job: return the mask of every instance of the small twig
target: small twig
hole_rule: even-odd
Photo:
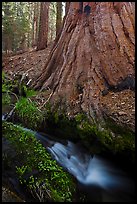
[[[8,113],[6,118],[4,119],[7,120],[10,116],[11,118],[11,114],[12,116],[14,109],[15,111],[15,105],[12,110]]]
[[[13,92],[9,91],[8,92],[16,97],[17,101],[19,100],[18,96]]]
[[[29,97],[28,99],[32,104],[32,101]]]
[[[43,104],[40,108],[42,108],[50,99],[53,94],[53,90],[48,98]]]

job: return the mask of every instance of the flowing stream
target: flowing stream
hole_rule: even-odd
[[[87,153],[85,149],[78,144],[74,144],[73,142],[69,141],[61,141],[59,142],[49,139],[49,137],[43,136],[37,132],[36,136],[51,154],[54,159],[63,167],[68,171],[78,180],[80,189],[86,193],[88,197],[88,200],[93,201],[112,202],[127,202],[134,201],[134,190],[135,192],[134,180],[129,177],[127,173],[120,169],[117,165],[105,158],[99,155],[94,155],[92,156]]]
[[[71,174],[77,179],[80,192],[84,192],[87,195],[88,201],[103,202],[131,202],[135,201],[135,184],[133,179],[125,172],[115,164],[107,159],[99,155],[90,155],[82,146],[78,144],[74,144],[73,142],[69,141],[58,140],[54,139],[50,136],[42,133],[38,133],[33,131],[26,128],[22,128],[28,131],[34,132],[36,138],[40,141],[52,156],[53,160],[54,159]],[[6,119],[3,115],[2,120]]]

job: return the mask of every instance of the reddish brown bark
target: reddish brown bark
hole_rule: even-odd
[[[134,75],[135,71],[134,66],[134,50],[135,46],[134,25],[135,16],[134,15],[134,5],[130,2],[122,2],[118,3],[110,2],[88,2],[89,6],[91,7],[91,11],[89,15],[79,12],[80,5],[79,2],[71,2],[69,9],[58,43],[55,44],[52,50],[48,61],[42,73],[36,81],[35,87],[42,90],[45,89],[50,88],[52,93],[50,100],[51,104],[56,104],[57,102],[64,103],[67,105],[66,111],[74,114],[82,110],[94,119],[96,114],[99,118],[101,115],[100,97],[105,89],[115,89],[125,79],[130,76],[134,81]],[[87,3],[87,2],[83,2],[83,10]]]
[[[56,24],[56,37],[58,35],[61,29],[62,25],[62,2],[57,2],[56,1],[57,5],[56,8],[57,6],[57,11]]]
[[[70,2],[64,2],[66,3],[65,6],[65,14],[66,16],[69,10]]]
[[[48,37],[48,22],[49,6],[49,2],[41,2],[40,15],[39,31],[38,37],[37,50],[41,50],[46,48],[47,47]]]

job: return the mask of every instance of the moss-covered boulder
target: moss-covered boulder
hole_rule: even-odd
[[[5,169],[10,169],[10,171],[17,171],[15,172],[21,184],[26,186],[30,193],[37,198],[40,202],[48,201],[59,202],[72,202],[73,200],[76,188],[74,178],[70,174],[63,170],[63,168],[58,165],[56,161],[51,158],[51,156],[38,140],[37,141],[33,133],[25,130],[21,127],[15,125],[9,122],[2,121],[2,128],[3,138],[9,141],[9,143],[13,148],[14,155],[11,156],[11,151],[3,152],[3,164]]]
[[[122,159],[122,157],[125,158],[133,163],[134,163],[135,159],[135,134],[129,129],[121,126],[114,121],[109,118],[108,117],[104,124],[103,122],[97,124],[92,122],[87,118],[84,116],[80,114],[78,114],[75,118],[77,122],[77,127],[80,137],[82,140],[84,145],[90,150],[95,152],[95,154],[98,150],[99,152],[104,151],[112,153],[114,155],[119,155]]]
[[[73,141],[81,141],[82,144],[92,153],[99,153],[103,151],[107,151],[110,152],[115,155],[120,155],[124,157],[133,162],[134,162],[135,158],[135,134],[130,129],[123,127],[115,122],[111,118],[107,118],[104,122],[98,122],[98,124],[90,120],[84,113],[80,113],[76,115],[72,118],[68,117],[64,112],[60,112],[58,109],[54,110],[53,111],[49,105],[45,110],[44,115],[47,126],[47,130],[52,134],[62,138],[69,139]]]

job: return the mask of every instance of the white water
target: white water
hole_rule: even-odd
[[[102,194],[104,197],[104,201],[118,201],[122,202],[127,201],[132,201],[134,193],[134,182],[127,176],[128,175],[114,165],[109,161],[105,159],[100,156],[94,155],[93,157],[85,153],[81,148],[69,141],[68,140],[68,144],[66,145],[56,142],[55,144],[50,147],[46,147],[52,155],[58,162],[58,163],[69,171],[73,176],[77,178],[78,181],[86,187],[86,191],[89,190],[88,194],[93,196],[92,192],[94,192],[94,196],[96,197],[98,196],[96,192],[98,192],[98,189],[103,192]]]

